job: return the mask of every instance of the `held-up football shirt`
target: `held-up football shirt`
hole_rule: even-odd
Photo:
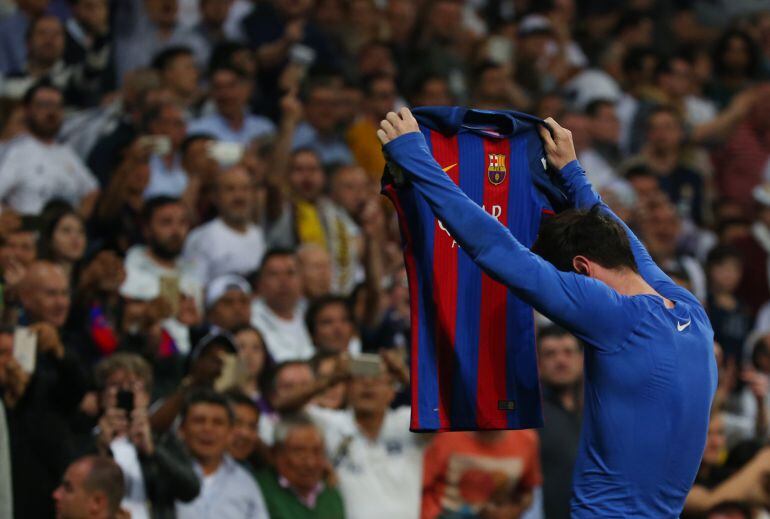
[[[443,222],[436,218],[422,195],[407,182],[402,185],[386,178],[383,191],[395,205],[399,217],[410,289],[412,406],[411,427],[412,431],[441,431],[533,428],[543,426],[535,347],[532,308],[480,269],[452,237]],[[536,237],[542,213],[564,197],[550,182],[547,176],[542,146],[536,130],[540,120],[524,114],[439,107],[414,109],[414,113],[431,153],[446,175],[474,202],[507,228],[523,245],[530,247]]]

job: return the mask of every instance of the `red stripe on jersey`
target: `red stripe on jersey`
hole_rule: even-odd
[[[404,239],[404,257],[408,280],[410,303],[411,345],[410,365],[411,381],[411,403],[412,401],[410,429],[420,429],[419,415],[418,394],[419,383],[418,378],[418,350],[420,346],[419,335],[419,287],[418,274],[414,252],[412,236],[408,226],[408,221],[405,215],[396,190],[393,185],[388,185],[383,188],[386,195],[394,205],[398,218],[401,234]]]
[[[506,381],[506,318],[507,290],[505,286],[495,281],[487,275],[482,273],[481,305],[480,313],[478,355],[477,400],[477,424],[480,429],[506,427],[507,423],[506,413],[498,409],[498,401],[507,400]],[[500,223],[507,227],[508,223],[508,205],[511,168],[510,153],[510,141],[506,139],[493,140],[487,139],[483,141],[485,162],[482,166],[484,187],[483,201],[484,209],[497,218]]]
[[[433,267],[433,295],[436,306],[436,337],[439,401],[439,416],[442,429],[450,429],[451,390],[457,311],[458,246],[448,232],[444,230],[437,219],[434,234]],[[455,184],[459,184],[459,157],[457,136],[447,137],[435,131],[431,131],[432,154],[438,163]]]

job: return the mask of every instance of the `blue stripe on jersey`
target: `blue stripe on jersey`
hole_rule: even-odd
[[[453,427],[476,429],[478,358],[481,298],[481,271],[465,251],[458,247],[457,323],[453,375],[451,423]],[[486,179],[486,165],[484,153],[484,141],[477,136],[462,130],[458,135],[458,147],[460,175],[459,187],[480,207],[483,202],[484,183]]]

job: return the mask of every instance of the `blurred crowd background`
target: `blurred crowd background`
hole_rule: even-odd
[[[0,0],[0,482],[1,518],[411,518],[566,519],[582,412],[582,349],[575,337],[538,318],[538,345],[546,424],[542,430],[417,435],[409,432],[409,298],[396,216],[378,192],[384,162],[375,133],[380,118],[401,106],[464,105],[490,110],[512,109],[554,119],[572,130],[580,160],[603,199],[638,233],[658,263],[704,303],[713,323],[720,381],[702,464],[682,517],[718,519],[767,518],[770,498],[770,249],[770,1],[762,0],[19,0]]]

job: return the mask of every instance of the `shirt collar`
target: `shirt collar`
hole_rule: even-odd
[[[279,475],[278,482],[281,487],[292,492],[299,501],[305,506],[310,509],[314,509],[319,496],[325,488],[324,483],[321,481],[304,497],[292,487],[289,481],[283,476]]]

